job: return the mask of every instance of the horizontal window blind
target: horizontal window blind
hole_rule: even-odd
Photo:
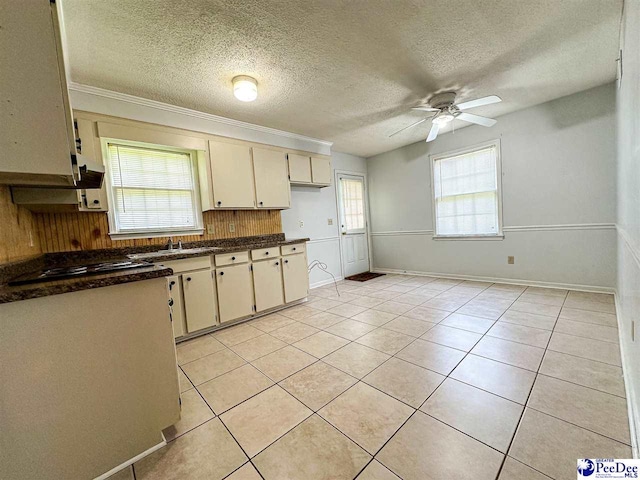
[[[462,236],[467,235],[499,235],[499,213],[497,179],[497,147],[493,145],[455,156],[436,158],[433,163],[436,225],[436,235]]]
[[[192,158],[188,153],[134,146],[114,144],[109,143],[107,147],[112,193],[112,206],[118,233],[128,233],[199,229],[199,217],[197,212],[196,191]]]

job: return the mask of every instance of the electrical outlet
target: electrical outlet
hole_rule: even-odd
[[[300,228],[304,228],[304,221],[300,220],[299,222],[299,226]]]
[[[229,232],[235,232],[235,223],[229,223]]]
[[[328,221],[328,225],[333,225],[333,220],[332,218],[328,218],[327,223]]]
[[[207,224],[206,226],[207,230],[207,234],[212,235],[216,234],[215,233],[215,228],[214,224]]]
[[[515,257],[513,256],[508,256],[508,264],[513,265],[515,262]]]

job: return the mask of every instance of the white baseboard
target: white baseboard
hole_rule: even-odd
[[[325,285],[332,284],[334,281],[333,277],[328,279],[316,282],[312,284],[310,284],[310,289],[312,289],[317,288]],[[343,277],[338,275],[335,279],[336,282],[342,281]]]
[[[623,331],[620,318],[620,307],[617,292],[615,295],[615,302],[617,317],[621,358],[627,403],[627,408],[629,420],[630,435],[633,458],[639,458],[640,436],[640,422],[639,399],[629,376],[627,358],[625,354],[622,336]]]
[[[161,431],[162,440],[161,442],[138,455],[115,467],[109,471],[95,478],[94,480],[106,480],[106,479],[138,461],[163,447],[167,445],[167,442],[165,438],[163,433]]]
[[[445,273],[416,271],[396,269],[375,268],[370,271],[378,273],[403,274],[421,276],[430,276],[454,279],[479,281],[522,285],[563,289],[569,289],[588,292],[614,294],[616,289],[609,287],[584,285],[576,284],[570,284],[518,279],[465,275],[451,274]]]

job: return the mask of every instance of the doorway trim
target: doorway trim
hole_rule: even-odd
[[[371,230],[370,226],[371,224],[370,218],[369,199],[368,178],[366,173],[348,170],[340,170],[336,169],[334,172],[334,185],[336,204],[336,211],[337,229],[339,249],[341,274],[343,281],[345,278],[345,273],[343,261],[343,251],[342,234],[340,228],[341,213],[340,204],[340,192],[339,175],[349,175],[364,177],[364,197],[365,220],[367,247],[367,259],[369,266],[369,271],[373,270],[372,257]]]

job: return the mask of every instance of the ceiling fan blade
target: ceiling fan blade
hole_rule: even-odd
[[[459,110],[463,110],[477,107],[497,103],[502,101],[502,99],[496,95],[492,95],[461,103],[456,105]]]
[[[436,108],[426,105],[423,106],[413,107],[412,110],[435,112],[437,112],[441,110],[437,108]]]
[[[427,120],[427,118],[424,118],[414,123],[402,128],[399,130],[389,135],[389,137],[391,137],[407,129],[411,128],[420,124]]]
[[[458,114],[455,118],[461,120],[471,123],[476,124],[487,127],[491,127],[497,123],[497,120],[477,115],[466,113],[462,113]]]
[[[436,139],[437,136],[439,131],[439,125],[433,122],[428,136],[426,140],[426,142],[430,142]]]

